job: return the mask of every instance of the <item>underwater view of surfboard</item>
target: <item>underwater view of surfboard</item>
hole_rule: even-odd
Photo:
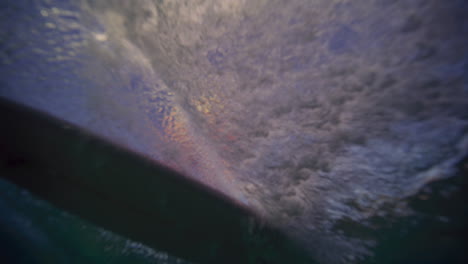
[[[8,114],[1,117],[0,122],[8,125],[0,132],[1,160],[1,178],[14,183],[56,206],[66,210],[102,227],[178,257],[199,263],[218,263],[221,258],[224,263],[281,263],[292,260],[296,263],[311,263],[308,255],[283,234],[270,226],[252,211],[213,189],[204,186],[172,170],[146,158],[124,150],[77,128],[68,123],[0,99],[0,111]],[[29,231],[20,229],[21,221],[14,221],[19,216],[5,214],[3,221],[17,227],[2,226],[3,232],[13,237],[20,245],[34,242],[23,243],[14,232],[19,230],[27,237]],[[1,199],[7,208],[12,205],[7,202],[19,196],[20,201],[13,201],[13,210],[23,209],[32,198],[28,196],[23,198],[15,186],[14,194],[2,193]],[[53,245],[41,245],[34,246],[46,248],[52,259],[56,256],[72,258],[62,251],[59,246],[53,252]],[[36,223],[25,216],[25,221],[31,221],[39,230],[43,226],[48,229],[53,228],[53,220],[46,219]],[[65,227],[68,220],[76,227],[78,219],[54,216]],[[32,212],[25,212],[35,218],[40,216],[41,205],[33,205]],[[47,234],[40,234],[34,239],[47,240]],[[2,182],[2,188],[8,191],[8,184]],[[84,256],[92,259],[101,256]],[[76,259],[71,263],[80,263]],[[95,247],[102,247],[101,242]],[[61,234],[54,230],[56,236]]]
[[[64,226],[80,222],[89,227],[94,253],[124,260],[122,243],[137,243],[147,250],[162,252],[168,259],[200,263],[467,263],[466,248],[466,162],[468,147],[468,2],[463,0],[221,0],[101,0],[5,0],[0,3],[0,69],[1,127],[2,187],[14,193],[25,192],[45,206],[36,207],[19,196],[3,196],[4,213],[10,217],[2,222],[2,230],[15,230],[5,234],[5,243],[18,252],[42,248],[29,235],[21,221],[31,222],[46,240],[59,236],[67,250],[67,260],[88,250],[69,241],[80,240],[78,231],[67,236],[50,230],[46,215],[53,211],[71,215],[57,220]],[[115,250],[108,254],[99,237],[100,229],[117,236]]]

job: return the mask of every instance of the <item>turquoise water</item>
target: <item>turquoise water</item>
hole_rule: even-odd
[[[189,263],[187,262],[151,248],[96,226],[84,220],[56,208],[32,195],[26,191],[0,178],[0,259],[6,263],[31,264],[66,263],[113,264],[124,264],[128,263],[141,264],[157,263],[162,264]]]

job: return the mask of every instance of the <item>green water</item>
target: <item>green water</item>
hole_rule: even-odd
[[[34,264],[59,263],[100,263],[116,264],[133,263],[137,264],[152,263],[189,263],[164,253],[156,251],[141,244],[130,240],[111,232],[98,227],[84,220],[56,208],[12,184],[0,179],[0,239],[0,259],[8,261],[2,263]]]

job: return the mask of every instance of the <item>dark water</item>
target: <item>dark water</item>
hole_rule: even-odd
[[[97,227],[81,219],[57,209],[13,185],[1,179],[0,184],[1,195],[0,200],[0,211],[2,215],[0,231],[0,258],[3,263],[33,264],[52,263],[137,263],[164,263],[171,264],[188,262],[170,256],[166,253],[156,251],[141,244],[127,239],[106,230]]]
[[[453,255],[452,262],[462,260],[461,247],[464,213],[460,194],[445,196],[430,188],[462,189],[463,176],[459,176],[459,165],[468,152],[468,23],[466,1],[319,0],[267,1],[211,1],[207,0],[171,1],[62,1],[3,1],[0,7],[2,32],[0,36],[0,96],[33,107],[70,122],[124,147],[153,159],[221,192],[254,211],[291,236],[322,263],[401,262],[439,262]]]

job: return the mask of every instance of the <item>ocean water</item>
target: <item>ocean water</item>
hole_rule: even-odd
[[[137,242],[128,239],[94,225],[78,217],[69,214],[32,195],[28,192],[0,178],[0,211],[2,216],[0,220],[0,259],[5,263],[30,264],[61,263],[103,263],[113,264],[126,263],[147,264],[151,263],[164,264],[179,264],[190,263],[163,252],[157,251]]]
[[[234,1],[191,0],[187,1],[38,1],[3,1],[0,8],[2,31],[0,47],[0,96],[33,107],[70,122],[168,166],[227,195],[254,210],[295,238],[322,263],[358,263],[373,259],[385,244],[379,234],[381,226],[372,224],[373,219],[388,219],[388,223],[418,219],[421,215],[411,202],[433,182],[453,179],[459,170],[458,166],[468,151],[468,25],[466,1],[317,0],[313,1]],[[447,217],[437,211],[430,213],[443,224]],[[365,236],[352,230],[367,230]],[[435,194],[424,195],[430,201]]]

